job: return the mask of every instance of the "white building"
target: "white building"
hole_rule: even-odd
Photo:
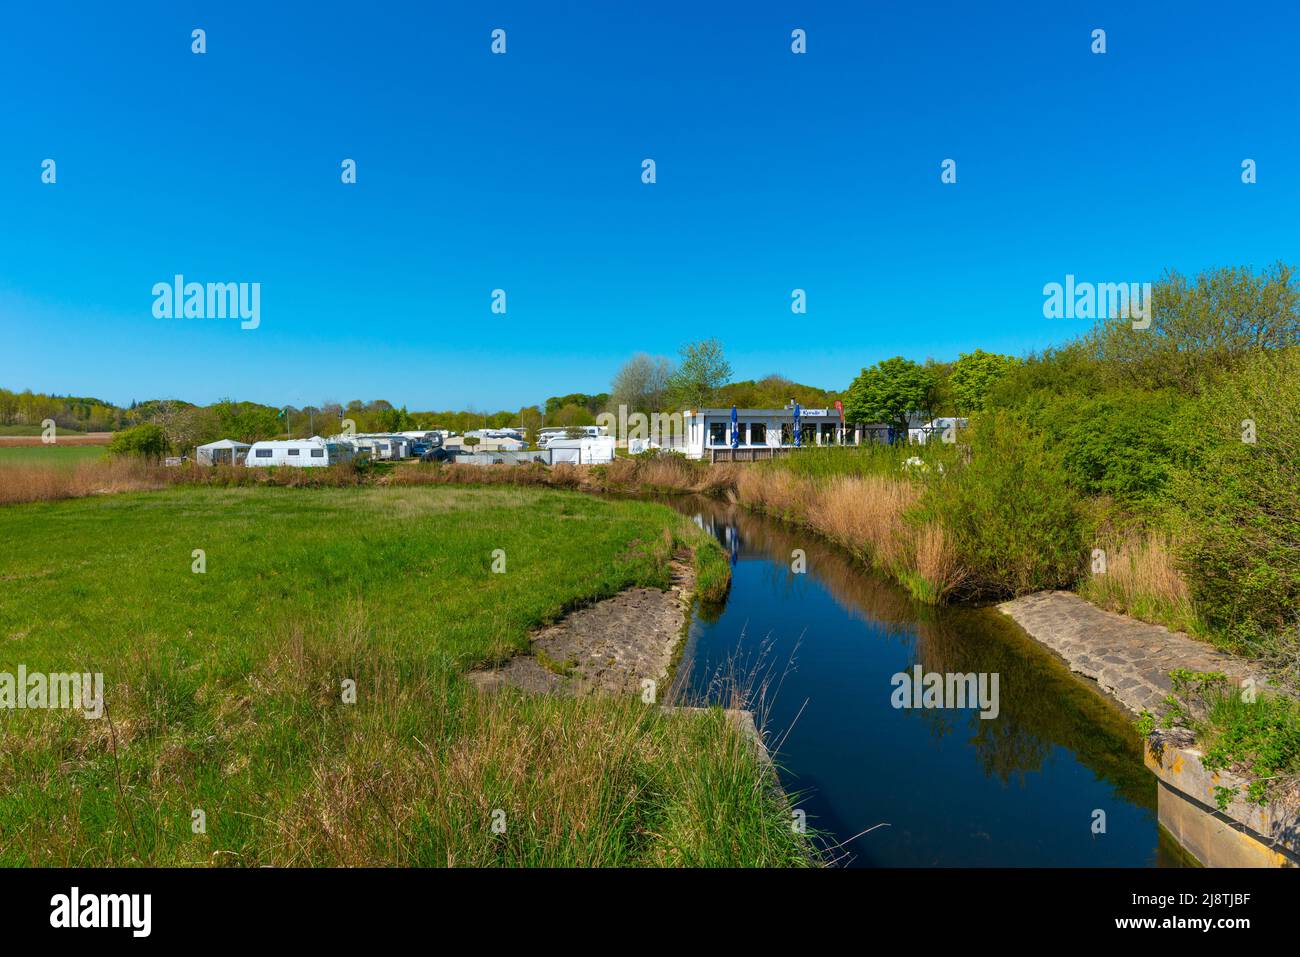
[[[792,406],[780,409],[737,409],[738,451],[749,453],[741,458],[761,457],[776,454],[775,450],[795,448],[795,411]],[[682,452],[690,459],[712,458],[714,451],[731,451],[731,408],[708,408],[683,411],[682,437],[674,437],[673,444],[663,443],[663,447]],[[884,440],[887,428],[876,425],[842,424],[837,409],[800,409],[799,413],[800,446],[805,447],[847,445],[852,446],[873,440]]]
[[[956,440],[956,431],[968,427],[968,418],[940,417],[932,420],[918,427],[908,428],[908,443],[925,445],[931,436],[943,442],[952,442]]]
[[[318,436],[307,439],[303,439],[255,442],[248,450],[244,463],[247,467],[270,466],[323,467],[350,460],[353,451],[345,445],[327,441]]]

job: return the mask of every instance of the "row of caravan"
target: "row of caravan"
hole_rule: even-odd
[[[301,439],[259,441],[251,444],[225,439],[196,448],[196,460],[200,465],[241,464],[247,467],[324,467],[352,460],[362,453],[372,460],[397,460],[415,457],[431,458],[430,453],[442,448],[442,438],[435,435],[385,434],[339,436],[327,439],[317,436]],[[544,460],[550,463],[599,464],[612,461],[615,455],[614,440],[608,436],[596,435],[551,440],[544,453],[532,453],[529,460]],[[476,455],[456,449],[448,453],[436,452],[437,460],[463,458],[475,464],[493,461],[516,461],[512,456],[492,458],[505,453],[486,452]]]
[[[442,445],[442,437],[436,433],[339,435],[328,440],[319,436],[301,439],[259,441],[250,444],[227,439],[196,447],[196,460],[200,465],[241,464],[249,467],[270,466],[323,467],[351,460],[363,452],[373,460],[395,460],[418,456]]]

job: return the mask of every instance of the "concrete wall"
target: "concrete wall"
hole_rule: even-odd
[[[1215,787],[1240,787],[1246,780],[1229,772],[1209,772],[1201,762],[1202,755],[1171,732],[1156,732],[1146,741],[1145,762],[1159,780],[1158,809],[1159,822],[1199,862],[1208,867],[1300,867],[1300,814],[1296,809],[1250,803],[1239,794],[1222,812],[1216,807]]]

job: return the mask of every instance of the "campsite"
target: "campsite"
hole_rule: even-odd
[[[1016,943],[1145,929],[1291,930],[1285,876],[1300,866],[1300,214],[1294,66],[1300,7],[1293,5],[896,3],[422,4],[91,3],[9,4],[0,16],[0,80],[8,89],[0,210],[0,883],[0,911],[13,938],[75,930],[91,948],[136,934],[166,945],[353,947],[424,927],[432,901],[493,920],[499,908],[579,917],[588,936],[625,938],[642,883],[746,910],[773,899],[795,914],[924,927],[945,944],[991,928]],[[1071,118],[1107,116],[1141,136],[1081,136]]]

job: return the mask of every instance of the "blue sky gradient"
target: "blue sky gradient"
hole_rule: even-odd
[[[0,13],[0,385],[118,401],[171,396],[207,403],[225,395],[275,404],[382,398],[415,409],[512,409],[571,391],[603,392],[619,363],[636,350],[670,355],[692,338],[719,337],[740,379],[776,372],[821,387],[844,388],[861,367],[894,354],[947,360],[976,347],[1019,354],[1076,336],[1085,320],[1044,320],[1042,286],[1069,273],[1090,281],[1153,281],[1163,270],[1300,260],[1300,76],[1293,57],[1300,20],[1295,4],[1113,3],[588,3],[343,4],[181,3],[7,4]],[[150,287],[180,272],[189,280],[261,282],[261,328],[242,332],[235,321],[154,319]],[[807,289],[808,315],[790,314],[790,291]],[[507,29],[508,54],[490,54],[490,31]],[[792,28],[808,30],[808,54],[790,53]],[[358,161],[358,184],[339,182],[344,157]],[[490,313],[490,291],[507,290],[508,314]],[[190,53],[192,28],[207,30],[208,53]],[[1240,162],[1257,160],[1259,183],[1241,184]],[[957,185],[940,183],[940,162],[958,161]],[[41,184],[40,162],[57,160],[58,184]],[[1108,53],[1090,53],[1090,32],[1106,29]],[[644,157],[657,160],[658,183],[640,183]]]

